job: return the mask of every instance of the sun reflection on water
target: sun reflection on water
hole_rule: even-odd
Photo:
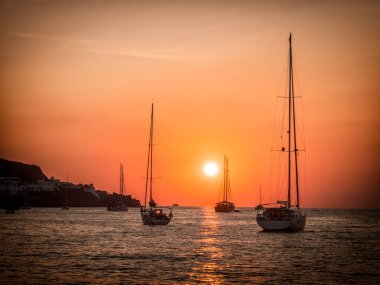
[[[200,257],[194,264],[191,269],[193,271],[189,274],[196,282],[215,284],[221,284],[225,282],[224,276],[222,273],[225,267],[218,262],[224,258],[224,254],[220,246],[220,241],[218,237],[218,230],[220,226],[220,221],[216,215],[212,208],[203,208],[201,213],[202,217],[200,224],[200,234],[201,238],[196,241],[197,246],[196,250]]]

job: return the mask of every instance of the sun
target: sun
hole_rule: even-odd
[[[207,176],[215,176],[218,172],[218,167],[216,163],[212,162],[209,162],[205,164],[203,168],[204,172]]]

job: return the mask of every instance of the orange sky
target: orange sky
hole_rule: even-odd
[[[224,153],[229,157],[231,184],[236,206],[253,206],[259,203],[259,184],[263,189],[263,200],[268,199],[268,192],[273,124],[276,106],[276,96],[281,95],[287,62],[289,31],[294,34],[295,80],[296,95],[302,96],[307,154],[306,207],[380,208],[379,167],[380,83],[380,3],[375,1],[91,1],[0,1],[0,157],[41,166],[45,174],[78,183],[94,183],[97,188],[118,191],[119,162],[123,162],[128,192],[138,199],[143,199],[149,125],[150,105],[154,100],[156,129],[155,174],[161,177],[156,183],[160,204],[212,205],[217,201],[222,176],[207,177],[201,172],[205,161],[212,160],[222,164]]]

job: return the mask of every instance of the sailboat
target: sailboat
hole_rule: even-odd
[[[146,177],[145,190],[145,195],[144,204],[141,208],[141,215],[142,221],[144,225],[167,225],[171,220],[173,216],[171,208],[167,208],[170,210],[169,214],[166,213],[165,209],[161,207],[157,207],[157,203],[153,200],[153,125],[154,107],[152,103],[151,110],[150,133],[149,138],[148,157]],[[149,208],[146,204],[148,191],[149,189]]]
[[[25,193],[25,200],[24,205],[23,205],[19,208],[22,210],[30,210],[31,208],[31,207],[28,202],[28,191],[26,188]]]
[[[64,210],[69,210],[68,196],[67,192],[67,188],[65,188],[65,200],[63,202],[61,209]]]
[[[225,155],[224,158],[224,167],[223,192],[223,201],[217,203],[215,207],[215,212],[233,212],[235,209],[235,204],[230,201],[231,197],[231,189],[229,175],[228,163],[228,159]]]
[[[120,201],[113,205],[108,206],[107,209],[109,211],[128,211],[128,207],[127,206],[123,201],[124,189],[125,187],[123,170],[123,166],[124,165],[120,164],[120,181],[119,185]]]
[[[292,42],[292,34],[290,34],[289,41],[289,93],[286,98],[288,101],[288,120],[287,129],[288,147],[282,147],[281,151],[287,154],[287,201],[277,201],[277,203],[267,204],[261,204],[256,207],[257,211],[257,223],[263,230],[272,231],[288,230],[293,231],[303,230],[306,223],[306,214],[301,212],[300,205],[300,198],[298,166],[298,155],[297,142],[296,123],[295,102],[293,78]],[[296,194],[295,205],[292,205],[292,198],[291,196],[294,186]],[[292,177],[294,177],[294,181],[292,184]],[[293,154],[294,158],[292,159]]]

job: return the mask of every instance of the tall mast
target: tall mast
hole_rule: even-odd
[[[296,124],[295,105],[294,87],[293,76],[293,67],[292,70],[292,79],[291,83],[292,87],[292,95],[293,119],[294,139],[294,147],[295,167],[295,177],[297,201],[297,207],[299,210],[299,188],[298,169],[298,155],[297,142],[296,137],[297,139],[296,132]]]
[[[227,197],[226,192],[226,156],[224,156],[224,172],[223,187],[223,201],[226,201],[226,195]]]
[[[148,156],[147,163],[146,178],[145,191],[144,206],[146,206],[147,195],[148,189],[148,181],[150,181],[150,185],[149,183],[150,189],[150,201],[152,198],[152,160],[151,162],[152,154],[152,146],[153,126],[153,105],[152,103],[151,116],[150,128],[149,137]]]
[[[153,104],[152,102],[151,117],[151,121],[150,138],[150,201],[154,200],[153,199],[152,195],[153,179]]]
[[[227,160],[227,182],[228,186],[227,184],[228,190],[228,200],[231,201],[231,188],[230,181],[229,172],[228,157]]]
[[[262,201],[261,190],[261,183],[260,185],[260,205],[262,205]]]
[[[291,128],[293,128],[294,150],[295,175],[295,180],[297,207],[299,210],[299,189],[298,166],[298,153],[296,135],[296,123],[295,106],[294,85],[294,81],[292,61],[292,50],[291,39],[291,33],[289,38],[290,46],[290,56],[289,79],[289,148],[288,157],[289,161],[288,180],[288,207],[292,206],[291,205],[291,137]],[[291,121],[293,121],[293,126],[291,126]]]
[[[291,206],[291,123],[292,103],[292,71],[293,73],[292,66],[292,47],[291,42],[292,36],[290,32],[289,43],[289,96],[288,127],[288,196],[287,207],[290,208]]]
[[[120,201],[122,204],[123,198],[123,167],[121,163],[120,166],[120,176],[119,180],[120,178],[119,184],[120,182],[119,188],[120,186]]]

